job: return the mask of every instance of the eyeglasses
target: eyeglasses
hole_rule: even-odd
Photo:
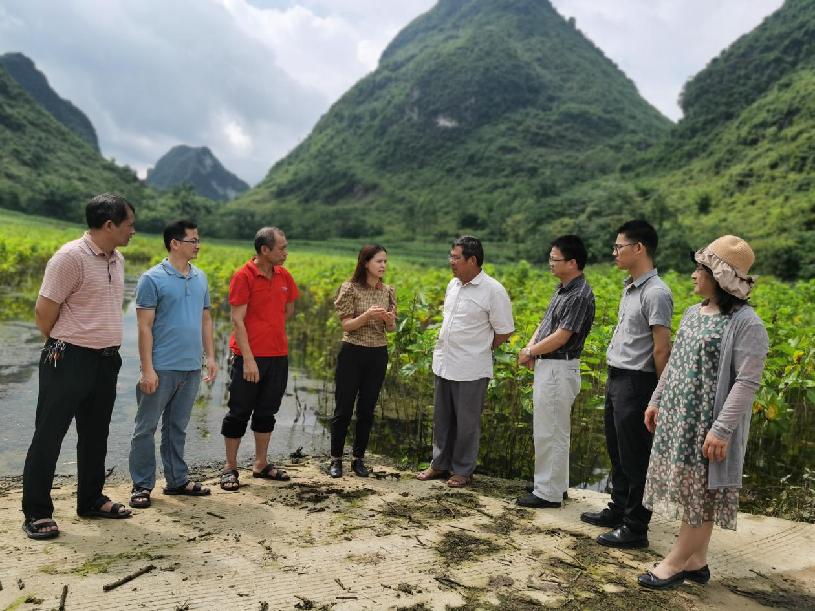
[[[179,242],[188,243],[195,245],[199,245],[201,241],[197,238],[189,240],[186,239],[182,240],[178,240]]]
[[[612,252],[613,254],[617,254],[620,250],[628,246],[632,246],[639,243],[640,242],[633,242],[635,243],[615,244],[614,244],[612,248]]]
[[[463,260],[463,256],[457,255],[451,255],[449,256],[448,257],[448,261],[452,262],[455,261],[459,261]]]
[[[548,259],[549,263],[559,262],[563,262],[568,260],[569,259],[561,258],[554,258],[550,256]]]

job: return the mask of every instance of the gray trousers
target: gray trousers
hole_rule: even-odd
[[[471,381],[451,381],[435,375],[433,447],[432,469],[443,471],[451,471],[455,474],[469,477],[474,471],[478,456],[481,426],[481,418],[489,377]]]

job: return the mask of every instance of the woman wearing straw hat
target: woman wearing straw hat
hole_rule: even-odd
[[[678,537],[667,556],[651,570],[639,576],[641,586],[657,589],[674,587],[686,580],[704,584],[710,579],[707,551],[714,523],[725,529],[735,530],[744,458],[754,398],[760,382],[768,349],[768,335],[762,322],[747,301],[755,280],[748,273],[755,256],[746,241],[727,234],[695,253],[694,292],[703,298],[702,302],[687,309],[680,324],[671,356],[645,413],[645,424],[649,431],[655,432],[644,495],[644,504],[655,512],[682,520]]]

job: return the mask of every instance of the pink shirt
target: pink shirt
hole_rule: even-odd
[[[121,345],[123,332],[122,313],[124,290],[124,256],[116,250],[109,256],[91,240],[87,232],[83,237],[65,244],[54,254],[47,264],[42,285],[38,294],[60,304],[59,315],[49,337],[87,348],[102,348]]]

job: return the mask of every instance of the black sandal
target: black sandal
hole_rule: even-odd
[[[230,492],[237,492],[240,487],[238,472],[235,468],[231,470],[225,471],[221,474],[220,482],[220,486],[222,490]]]
[[[119,503],[112,503],[110,509],[105,511],[100,508],[111,499],[107,497],[100,497],[93,508],[81,512],[77,512],[80,517],[98,517],[112,519],[124,519],[132,517],[132,512],[123,505]]]
[[[163,488],[163,494],[168,495],[197,496],[205,496],[210,494],[209,488],[204,488],[200,482],[195,482],[190,490],[187,486],[192,482],[188,481],[184,484],[174,488]]]
[[[53,519],[43,519],[31,518],[24,521],[22,527],[27,536],[32,539],[43,540],[57,537],[60,533],[59,529],[48,531],[40,530],[45,528],[56,527],[57,525]],[[35,524],[35,522],[39,522],[39,524]]]
[[[252,477],[277,481],[289,481],[290,477],[285,470],[283,470],[268,463],[260,472],[253,472]],[[270,475],[272,470],[274,470],[274,475]]]
[[[131,495],[129,503],[130,507],[139,509],[143,508],[147,508],[151,506],[151,498],[150,500],[151,489],[142,488],[134,486],[131,491]]]

